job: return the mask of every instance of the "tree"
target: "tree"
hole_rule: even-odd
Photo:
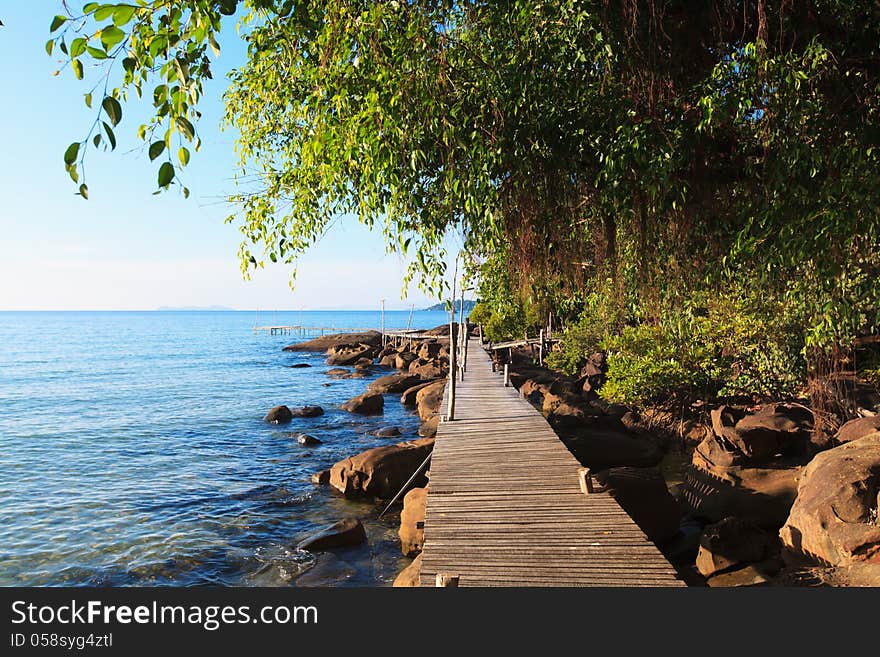
[[[157,182],[164,190],[179,182],[178,171],[198,145],[196,129],[202,80],[211,75],[210,53],[219,51],[222,17],[239,11],[249,61],[233,74],[227,96],[227,120],[238,128],[241,163],[257,171],[257,180],[238,188],[236,217],[244,236],[241,255],[244,271],[267,260],[291,262],[318,238],[333,217],[346,212],[384,231],[389,248],[412,256],[411,275],[435,289],[443,278],[442,238],[448,230],[460,231],[466,251],[479,263],[502,254],[506,280],[550,304],[594,289],[613,289],[620,310],[633,321],[655,323],[694,298],[737,288],[759,288],[796,309],[806,347],[822,352],[845,346],[858,334],[876,332],[880,286],[880,186],[876,186],[880,60],[876,39],[880,16],[873,5],[830,0],[687,3],[680,0],[513,0],[507,3],[441,0],[398,1],[144,0],[137,3],[87,3],[80,16],[56,16],[47,50],[62,49],[78,77],[86,60],[107,69],[95,123],[87,138],[112,148],[123,105],[145,94],[156,115],[138,131],[159,166]],[[67,148],[65,163],[76,183],[89,142],[83,139]]]

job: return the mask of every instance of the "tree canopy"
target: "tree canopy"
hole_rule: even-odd
[[[333,218],[347,212],[384,231],[389,248],[409,255],[416,280],[436,290],[444,277],[442,242],[447,230],[459,231],[489,303],[526,302],[576,318],[596,290],[615,299],[622,321],[659,323],[671,310],[710,304],[718,296],[773,299],[798,326],[806,349],[831,350],[877,330],[880,293],[880,189],[876,177],[880,155],[880,9],[877,4],[829,0],[714,0],[700,4],[678,0],[511,0],[507,2],[451,1],[140,0],[124,3],[95,3],[52,20],[48,53],[60,51],[78,78],[87,64],[104,68],[103,86],[85,95],[97,118],[86,138],[69,146],[63,160],[84,197],[89,191],[80,177],[89,146],[113,148],[124,105],[144,96],[155,116],[137,130],[157,168],[158,188],[180,184],[180,169],[199,146],[197,124],[202,85],[224,38],[246,40],[248,61],[231,75],[226,101],[226,120],[238,129],[237,153],[249,172],[234,195],[244,271],[266,260],[292,262],[320,236]],[[238,13],[240,32],[230,32],[222,17]]]

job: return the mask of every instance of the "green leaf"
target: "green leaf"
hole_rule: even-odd
[[[105,49],[108,51],[125,39],[125,32],[116,26],[109,26],[101,30],[100,38]]]
[[[110,142],[112,151],[116,148],[116,141],[114,132],[111,128],[106,122],[102,122],[102,124],[109,142]]]
[[[190,195],[190,191],[187,187],[183,187],[182,191],[185,199],[188,199]]]
[[[126,24],[131,21],[136,10],[135,6],[123,5],[119,5],[113,12],[113,21],[116,26],[121,26]]]
[[[99,7],[100,3],[96,2],[89,2],[84,5],[83,10],[83,14],[88,14],[98,7]]]
[[[90,93],[86,93],[84,97],[85,103],[88,108],[92,108],[92,94]]]
[[[47,55],[51,56],[54,49],[54,43],[55,43],[54,39],[51,39],[46,42],[45,50],[46,48]]]
[[[75,142],[70,144],[66,151],[64,155],[64,162],[68,165],[72,165],[76,160],[79,152],[80,144],[79,142]]]
[[[73,59],[71,63],[72,69],[73,67],[74,74],[77,79],[83,79],[83,67],[82,62],[78,59]]]
[[[188,149],[184,147],[181,147],[178,154],[181,165],[185,167],[188,163],[190,159],[190,154]]]
[[[116,6],[112,5],[101,5],[94,13],[93,18],[97,21],[102,21],[112,16],[116,10]]]
[[[84,199],[88,200],[88,190],[87,185],[83,183],[83,184],[80,185],[79,189],[79,193]]]
[[[96,133],[93,139],[93,143],[96,148],[100,145],[101,141],[101,133]]]
[[[57,30],[68,20],[67,17],[60,15],[56,15],[53,19],[50,26],[50,32],[54,32]]]
[[[70,45],[70,56],[74,58],[78,57],[83,54],[86,50],[87,43],[87,39],[80,37],[73,39]]]
[[[176,122],[181,131],[187,139],[191,141],[194,136],[194,128],[192,124],[189,120],[184,117],[177,117]]]
[[[220,47],[214,38],[213,34],[208,34],[208,43],[215,56],[219,57],[221,53]]]
[[[151,161],[155,159],[160,156],[165,149],[165,141],[156,141],[151,144],[148,151],[149,155]]]
[[[116,99],[111,96],[106,96],[102,102],[102,106],[113,126],[118,125],[122,117],[122,109],[120,104]]]
[[[167,187],[172,181],[174,177],[174,166],[169,162],[164,162],[160,167],[158,173],[158,185],[163,188]]]
[[[74,183],[79,183],[79,178],[76,165],[72,164],[67,166],[67,170],[70,177]]]

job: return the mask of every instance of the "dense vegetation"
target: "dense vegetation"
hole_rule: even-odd
[[[61,50],[78,78],[85,63],[104,67],[107,83],[94,101],[99,120],[85,139],[70,145],[63,159],[85,197],[82,163],[89,145],[113,147],[123,103],[143,94],[155,107],[155,118],[139,130],[151,158],[159,160],[158,187],[177,185],[197,136],[198,100],[220,42],[221,17],[239,11],[249,61],[233,74],[226,100],[228,121],[237,127],[243,175],[233,218],[244,234],[241,255],[244,271],[267,260],[292,262],[343,212],[382,229],[390,248],[410,255],[416,281],[437,291],[446,277],[441,242],[449,230],[459,231],[482,302],[474,311],[491,336],[515,335],[549,321],[567,327],[554,364],[573,371],[596,348],[610,353],[607,398],[638,403],[677,394],[801,395],[809,381],[814,402],[821,402],[820,379],[840,370],[876,370],[878,365],[853,348],[855,339],[877,334],[880,291],[880,190],[876,174],[880,157],[880,7],[843,0],[775,1],[594,0],[426,1],[142,0],[132,3],[88,3],[79,15],[55,17],[48,51]]]

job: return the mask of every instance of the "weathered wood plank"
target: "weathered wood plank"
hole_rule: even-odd
[[[468,346],[468,371],[456,387],[456,420],[439,425],[430,471],[421,578],[422,586],[434,586],[437,573],[456,573],[462,586],[681,586],[674,569],[612,497],[606,494],[583,495],[579,489],[578,463],[538,412],[511,387],[504,387],[501,375],[491,372],[489,357],[474,340]]]

